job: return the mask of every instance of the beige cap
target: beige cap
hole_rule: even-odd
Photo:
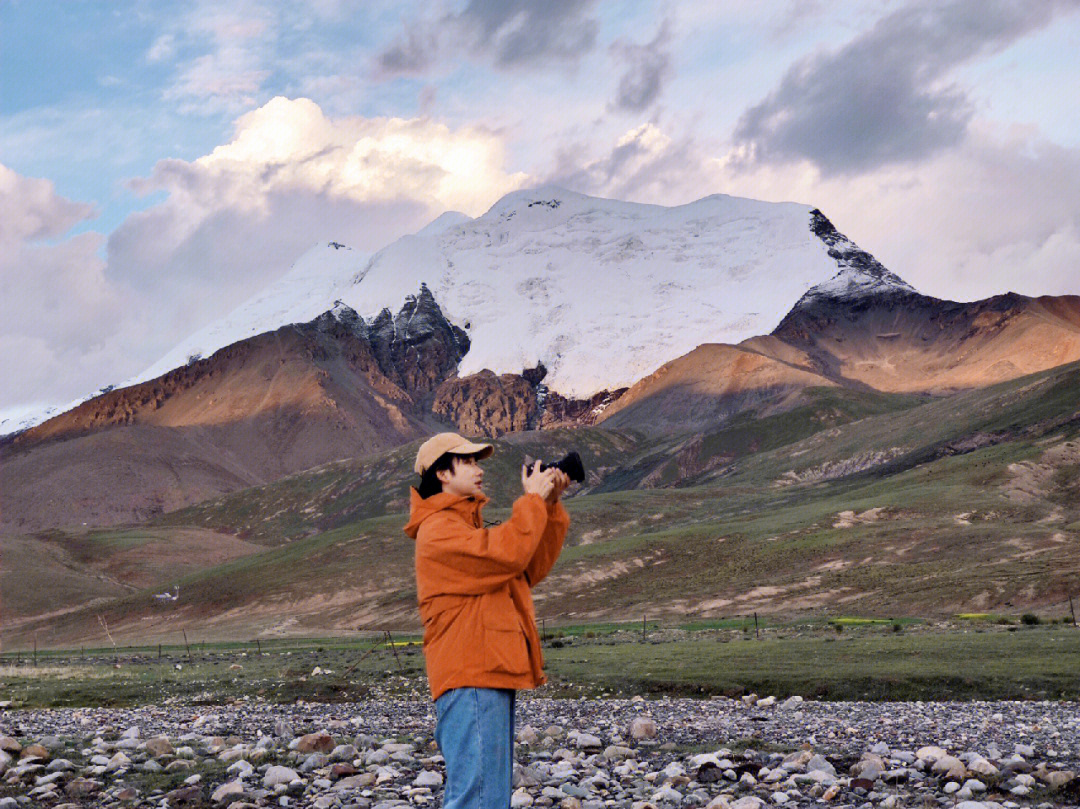
[[[426,441],[419,447],[414,468],[417,474],[421,474],[446,452],[459,455],[476,455],[480,460],[489,457],[493,452],[492,444],[473,443],[455,433],[445,432],[436,435]]]

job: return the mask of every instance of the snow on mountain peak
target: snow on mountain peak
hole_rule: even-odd
[[[334,318],[352,317],[348,307],[370,323],[384,310],[396,311],[425,284],[450,322],[465,329],[472,345],[459,366],[463,376],[488,368],[500,374],[545,365],[549,389],[581,398],[602,390],[628,386],[665,363],[705,343],[732,343],[771,332],[795,304],[818,296],[845,297],[911,288],[837,231],[818,210],[796,203],[770,203],[718,194],[675,207],[596,198],[551,185],[508,193],[477,219],[447,211],[415,235],[405,236],[370,256],[336,242],[320,243],[298,259],[290,271],[222,319],[199,330],[126,385],[146,381],[238,341],[292,323],[309,322],[325,312]],[[16,430],[28,428],[58,411],[19,421]]]
[[[812,231],[814,208],[792,203],[769,203],[718,195],[673,207],[606,200],[548,186],[509,193],[478,218],[429,234],[405,237],[377,252],[340,297],[365,318],[398,305],[425,282],[449,320],[466,328],[473,345],[459,367],[463,376],[488,368],[498,373],[518,372],[542,362],[549,372],[545,382],[561,394],[584,397],[600,390],[630,385],[662,364],[707,342],[732,342],[770,332],[803,294],[837,276],[838,265],[862,278],[847,244]]]
[[[837,261],[840,270],[834,277],[811,288],[797,305],[804,305],[821,298],[848,299],[876,295],[899,293],[916,293],[915,289],[882,265],[873,257],[836,229],[830,221],[818,210],[814,208],[811,212],[811,230],[828,247],[828,254]]]

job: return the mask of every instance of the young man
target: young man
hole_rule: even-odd
[[[479,462],[493,454],[492,445],[473,443],[454,433],[441,433],[420,446],[415,465],[421,484],[411,490],[411,517],[404,533],[416,540],[415,556],[419,607],[424,629],[424,651],[430,688],[437,710],[436,740],[446,762],[445,809],[507,809],[512,792],[515,690],[534,688],[546,682],[530,589],[546,576],[561,550],[570,520],[559,499],[570,480],[558,469],[522,468],[523,495],[514,502],[511,518],[501,525],[485,529],[480,511],[487,500],[482,491],[483,472]]]

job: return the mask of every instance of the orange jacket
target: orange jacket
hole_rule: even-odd
[[[527,494],[515,501],[510,519],[499,526],[484,529],[480,511],[488,499],[442,493],[423,499],[411,489],[411,516],[404,533],[416,540],[415,553],[418,600],[424,631],[424,650],[432,699],[457,686],[518,689],[533,688],[546,682],[530,589],[547,575],[561,550],[570,520],[561,503],[550,505],[537,494]]]

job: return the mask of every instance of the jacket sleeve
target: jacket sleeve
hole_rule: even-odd
[[[548,508],[547,524],[540,542],[536,550],[525,569],[525,574],[530,587],[534,586],[546,577],[557,559],[561,552],[569,524],[569,516],[561,502],[557,502]]]
[[[548,516],[547,504],[539,495],[528,494],[515,501],[510,519],[494,528],[472,528],[453,515],[443,512],[433,515],[422,524],[417,536],[417,573],[431,584],[430,590],[441,594],[478,595],[498,589],[511,579],[522,574],[545,533]]]

